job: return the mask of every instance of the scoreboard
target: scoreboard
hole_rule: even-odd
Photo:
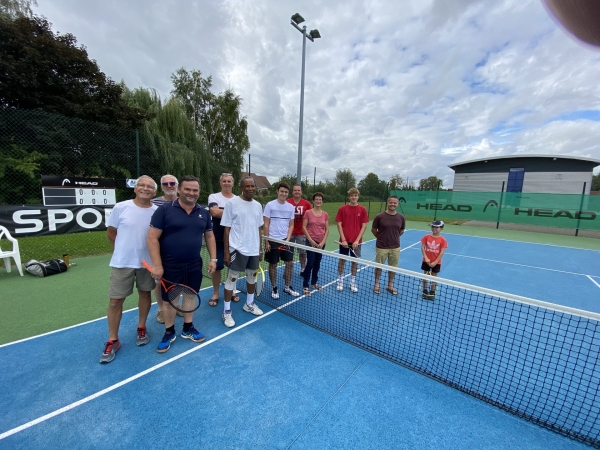
[[[95,178],[67,177],[46,176],[42,174],[42,188],[43,204],[46,206],[107,206],[116,204],[115,182],[111,179]]]

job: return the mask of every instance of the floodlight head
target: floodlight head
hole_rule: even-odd
[[[322,37],[321,36],[318,30],[316,29],[312,30],[311,30],[309,34],[313,39],[317,39]]]
[[[291,17],[291,19],[294,23],[299,24],[305,21],[305,20],[298,12]]]

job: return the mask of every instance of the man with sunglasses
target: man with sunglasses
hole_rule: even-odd
[[[213,224],[213,233],[215,237],[217,253],[217,264],[215,272],[212,274],[213,294],[209,301],[209,306],[216,307],[219,301],[219,290],[221,282],[221,272],[224,267],[224,228],[221,224],[221,219],[226,205],[234,196],[232,191],[234,179],[231,173],[222,173],[219,180],[221,188],[221,192],[209,195],[208,200],[208,205]],[[231,300],[238,303],[239,297],[235,294]]]
[[[161,177],[160,181],[161,189],[163,193],[163,197],[157,197],[151,200],[152,204],[160,207],[166,203],[171,203],[177,199],[177,195],[178,181],[176,177],[167,173]],[[156,316],[156,321],[161,324],[165,323],[163,316],[163,303],[160,285],[157,284],[154,291],[158,309]],[[177,312],[181,317],[181,313]]]

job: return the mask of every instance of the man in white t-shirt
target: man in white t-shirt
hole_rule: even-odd
[[[265,237],[271,237],[283,240],[290,241],[294,226],[294,208],[291,204],[286,202],[290,188],[286,182],[280,182],[277,186],[277,199],[273,200],[266,205],[264,211],[264,233]],[[291,284],[292,271],[293,267],[293,251],[288,248],[284,248],[275,242],[271,242],[267,240],[265,243],[265,259],[269,264],[269,275],[272,286],[272,298],[279,299],[279,294],[276,281],[277,275],[277,265],[280,260],[284,261],[285,265],[284,274],[284,293],[294,296],[299,296],[298,292],[294,290]]]
[[[254,301],[255,286],[261,252],[261,228],[263,224],[262,206],[253,198],[256,191],[256,185],[254,179],[250,177],[244,177],[240,182],[242,193],[239,197],[234,197],[226,203],[221,220],[221,224],[224,228],[224,263],[229,269],[225,285],[223,323],[228,327],[232,327],[236,324],[233,319],[230,303],[232,299],[235,286],[240,272],[245,270],[246,274],[247,294],[243,310],[259,317],[263,313]]]
[[[224,267],[224,228],[221,223],[222,218],[225,206],[235,196],[232,191],[234,179],[231,173],[223,173],[220,177],[221,192],[210,194],[208,198],[208,205],[213,224],[213,233],[215,237],[217,255],[217,263],[215,272],[212,275],[213,294],[209,301],[209,306],[216,307],[219,301],[219,291],[221,280],[221,272]],[[232,301],[238,302],[240,297],[234,296]]]
[[[138,321],[136,345],[140,346],[149,343],[149,337],[146,331],[146,321],[151,305],[151,293],[155,286],[152,276],[141,264],[141,260],[151,260],[146,243],[151,216],[158,207],[150,202],[155,195],[157,187],[155,182],[150,176],[142,176],[137,179],[134,189],[135,199],[116,203],[107,221],[107,236],[114,248],[113,254],[110,262],[111,271],[109,293],[110,300],[107,315],[109,336],[100,359],[100,363],[110,363],[121,346],[118,336],[119,327],[125,298],[133,293],[134,281],[138,291],[139,296],[138,305]]]

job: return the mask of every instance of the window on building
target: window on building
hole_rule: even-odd
[[[509,173],[506,192],[522,192],[523,184],[524,180],[524,176],[525,168],[510,168]]]

